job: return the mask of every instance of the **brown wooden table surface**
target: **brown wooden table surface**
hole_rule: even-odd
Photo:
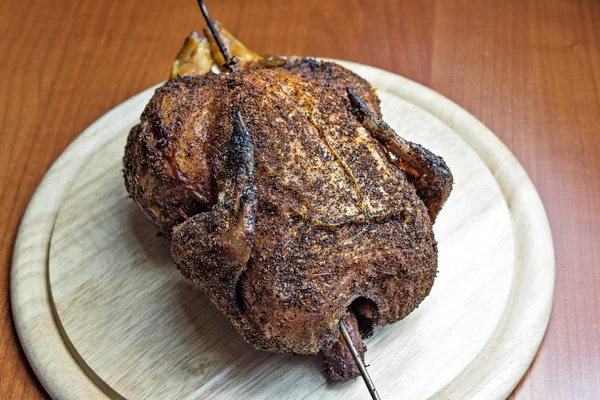
[[[545,204],[553,233],[556,256],[556,290],[551,322],[538,356],[513,396],[520,399],[600,399],[600,1],[534,0],[345,1],[207,0],[212,16],[219,19],[251,48],[261,52],[331,57],[359,62],[390,70],[428,86],[450,98],[484,122],[516,155],[534,182]],[[187,33],[204,25],[194,0],[160,1],[156,0],[136,1],[3,0],[0,6],[0,251],[0,399],[38,398],[47,396],[29,367],[14,331],[9,302],[9,277],[12,249],[19,222],[31,196],[50,165],[79,133],[100,116],[129,97],[166,78],[172,60]]]

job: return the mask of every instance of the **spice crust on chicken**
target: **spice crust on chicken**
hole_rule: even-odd
[[[232,71],[206,72],[206,57],[215,57],[209,32],[205,43],[193,35],[197,52],[181,49],[173,71],[188,71],[184,77],[178,72],[156,92],[128,138],[124,160],[125,187],[146,214],[171,241],[173,257],[184,276],[201,288],[249,344],[260,350],[325,355],[325,369],[330,380],[346,380],[359,374],[340,336],[339,323],[343,321],[362,357],[365,350],[361,338],[371,334],[373,326],[394,323],[412,312],[430,292],[437,270],[437,246],[431,226],[452,188],[452,175],[443,160],[423,147],[400,138],[381,118],[378,98],[370,83],[338,64],[303,58],[285,58],[252,54],[219,25],[220,29],[243,61]]]

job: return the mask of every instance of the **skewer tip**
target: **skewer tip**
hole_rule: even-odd
[[[346,328],[344,323],[344,319],[342,319],[339,324],[341,333],[344,340],[354,360],[358,367],[362,377],[373,400],[380,400],[379,395],[369,375],[365,365],[358,352]]]
[[[204,5],[204,0],[197,0],[198,4],[205,19],[209,29],[218,46],[220,51],[223,56],[225,62],[222,67],[232,72],[234,66],[238,61],[236,56],[229,57],[228,51],[221,39],[219,34],[217,30],[214,25],[214,23],[210,17],[207,9],[205,3]]]

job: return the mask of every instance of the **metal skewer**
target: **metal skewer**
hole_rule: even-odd
[[[221,39],[215,27],[213,22],[210,17],[207,9],[205,5],[203,0],[197,0],[200,7],[202,13],[205,19],[209,29],[217,44],[221,53],[222,53],[225,62],[223,65],[223,67],[231,71],[233,66],[239,61],[236,56],[230,57],[227,49]]]
[[[355,362],[358,367],[364,381],[371,396],[373,400],[381,400],[377,391],[359,354],[354,344],[351,339],[349,334],[344,324],[343,318],[340,322],[340,330],[345,342],[353,357]]]
[[[350,351],[354,360],[357,365],[370,394],[373,400],[381,400],[376,389],[360,356],[350,337],[342,319],[340,322],[340,330],[348,348]],[[208,12],[203,0],[197,0],[198,3],[211,33],[214,38],[225,61],[223,67],[231,71],[233,65],[239,61],[236,56],[230,57],[227,49],[221,39]]]

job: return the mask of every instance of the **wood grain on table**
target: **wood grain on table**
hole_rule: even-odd
[[[395,72],[426,85],[453,100],[484,122],[511,149],[528,172],[544,201],[553,232],[556,257],[556,288],[553,315],[538,357],[513,396],[519,399],[600,399],[600,267],[600,105],[600,2],[555,0],[397,1],[346,1],[308,0],[293,2],[256,0],[250,1],[206,0],[212,16],[219,19],[251,48],[263,52],[330,57],[360,62]],[[94,2],[6,0],[0,4],[0,217],[3,225],[0,237],[0,399],[46,397],[22,354],[12,322],[8,291],[11,254],[18,225],[30,198],[50,164],[85,127],[120,102],[167,77],[172,59],[187,33],[204,25],[193,0],[135,2],[131,0]]]

